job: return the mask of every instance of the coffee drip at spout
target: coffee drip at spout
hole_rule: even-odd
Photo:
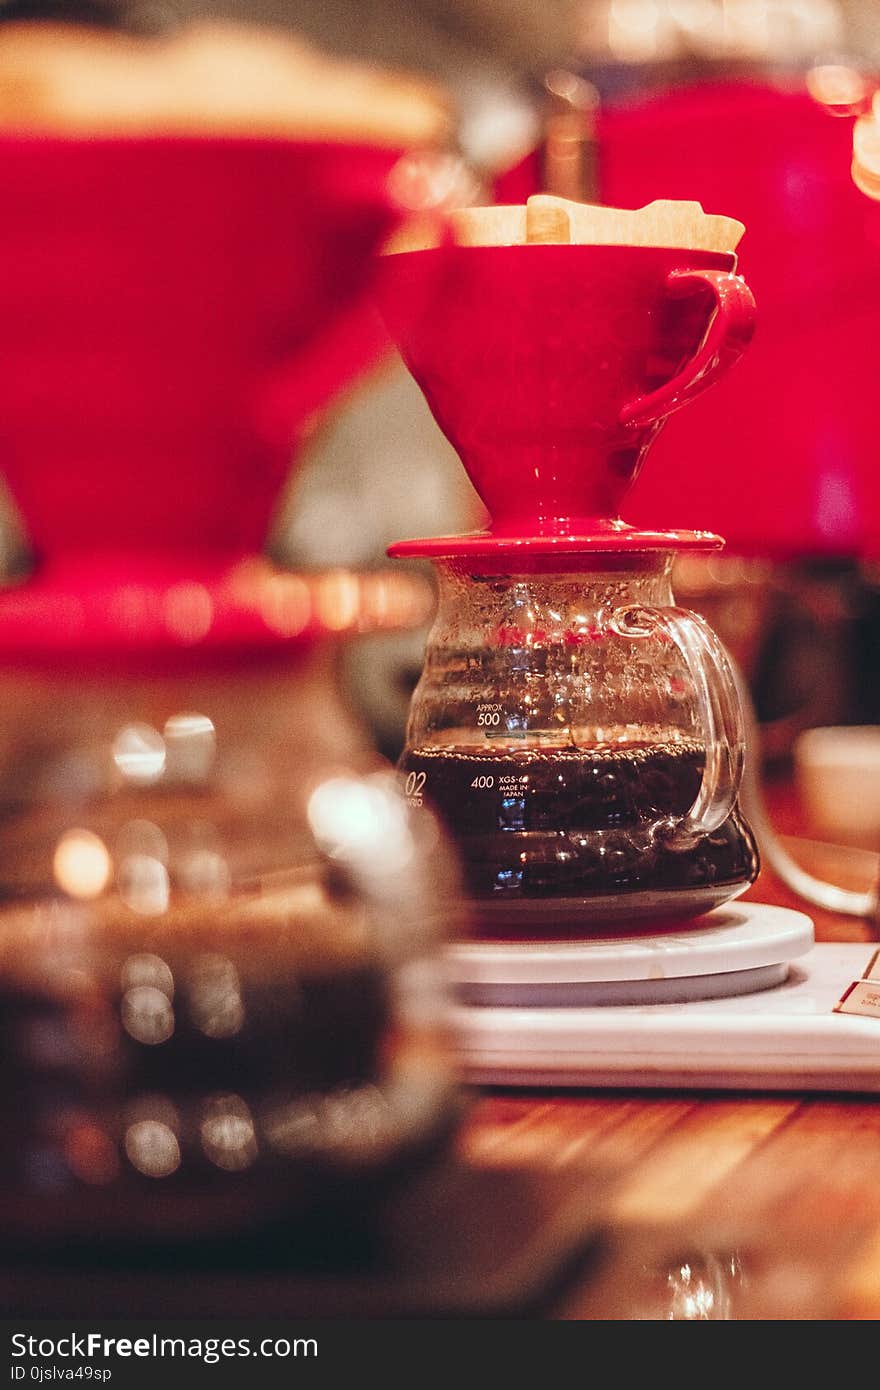
[[[743,353],[754,327],[754,301],[730,251],[705,249],[712,235],[738,238],[739,223],[706,217],[692,205],[662,204],[656,216],[584,207],[541,198],[523,209],[490,209],[453,220],[458,235],[443,296],[426,325],[406,312],[439,250],[410,250],[390,258],[383,306],[401,351],[491,515],[484,532],[397,543],[391,555],[432,558],[439,572],[439,608],[412,708],[401,766],[413,804],[433,803],[458,842],[478,933],[577,934],[598,927],[694,918],[747,889],[759,871],[756,846],[737,806],[744,747],[743,719],[729,663],[719,640],[700,618],[676,607],[669,578],[676,551],[716,549],[722,540],[704,532],[638,530],[621,519],[626,493],[668,417],[716,380]],[[596,241],[574,241],[579,227],[598,225]]]

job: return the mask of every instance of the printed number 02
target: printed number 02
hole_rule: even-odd
[[[420,795],[423,791],[425,785],[427,773],[423,772],[411,772],[407,776],[405,784],[405,792],[406,796]]]

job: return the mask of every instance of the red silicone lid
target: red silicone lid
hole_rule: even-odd
[[[703,552],[721,549],[725,543],[722,538],[710,532],[690,531],[648,531],[631,527],[622,522],[612,523],[599,523],[593,532],[574,535],[500,536],[487,531],[448,537],[437,537],[400,541],[388,547],[390,557],[430,559],[461,556],[465,558],[508,559],[518,564],[534,557],[545,561],[558,554],[568,568],[580,557],[586,562],[616,553],[631,555],[647,552],[681,551]]]

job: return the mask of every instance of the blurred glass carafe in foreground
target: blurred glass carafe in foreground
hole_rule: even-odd
[[[667,416],[706,386],[741,354],[751,333],[755,305],[730,253],[711,248],[711,237],[730,237],[732,224],[685,203],[627,213],[538,198],[526,208],[491,208],[458,216],[457,285],[424,334],[406,312],[439,251],[422,248],[391,257],[384,306],[406,360],[492,515],[482,534],[399,543],[392,554],[432,557],[440,571],[440,608],[413,703],[402,766],[411,800],[436,806],[460,846],[475,917],[482,932],[578,933],[607,924],[694,918],[747,889],[759,871],[755,843],[736,806],[745,748],[742,713],[724,648],[702,619],[675,606],[669,579],[674,553],[715,549],[721,541],[707,533],[638,531],[619,520],[619,504]],[[575,243],[580,219],[598,219],[609,244]]]
[[[234,34],[188,36],[157,48],[80,35],[0,32],[0,61],[27,93],[23,128],[0,133],[0,166],[10,205],[1,230],[0,332],[6,369],[0,389],[1,463],[37,558],[32,577],[0,594],[0,967],[2,1227],[7,1240],[143,1238],[165,1242],[266,1230],[331,1196],[361,1196],[443,1138],[455,1109],[454,1080],[444,1035],[444,992],[434,953],[448,913],[448,877],[435,826],[412,826],[393,777],[366,746],[334,690],[336,646],[343,637],[415,619],[412,589],[381,577],[283,575],[257,555],[302,423],[369,358],[363,306],[374,251],[405,214],[390,189],[411,132],[403,115],[413,102],[417,128],[428,119],[417,92],[363,77],[373,99],[366,134],[309,124],[302,140],[290,109],[279,117],[268,98],[252,131],[209,104],[220,60],[236,65]],[[316,59],[324,83],[362,92],[352,74]],[[307,60],[279,40],[275,79]],[[237,67],[254,70],[247,39]],[[73,79],[86,62],[94,88]]]
[[[367,756],[334,692],[333,658],[325,640],[308,642],[278,668],[142,676],[77,672],[74,684],[57,671],[8,674],[3,688],[14,718],[5,720],[0,839],[0,993],[3,1226],[11,1235],[189,1238],[247,1231],[304,1211],[317,1199],[363,1197],[375,1182],[436,1144],[452,1116],[452,1079],[445,1037],[443,985],[434,952],[445,919],[447,882],[434,826],[411,825],[391,772]]]

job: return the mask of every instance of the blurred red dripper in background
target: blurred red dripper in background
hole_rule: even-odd
[[[403,151],[379,145],[201,137],[90,138],[9,135],[0,140],[0,170],[10,201],[0,234],[0,335],[5,368],[0,386],[0,461],[38,562],[35,579],[0,603],[0,643],[6,651],[69,649],[74,628],[78,646],[114,646],[114,630],[130,650],[139,640],[137,603],[114,625],[109,596],[135,580],[159,605],[182,581],[197,581],[211,619],[200,626],[202,643],[282,640],[240,602],[233,572],[243,559],[260,553],[290,465],[295,439],[315,412],[381,353],[385,341],[370,296],[381,244],[411,212],[398,198],[394,179]],[[145,619],[140,637],[155,642],[154,623]]]
[[[749,228],[741,262],[760,306],[760,329],[734,383],[724,383],[679,417],[658,443],[628,502],[627,520],[649,527],[705,527],[725,535],[731,551],[775,557],[876,554],[880,544],[880,491],[874,459],[876,447],[875,375],[876,327],[880,314],[880,209],[860,194],[851,181],[852,121],[831,118],[798,78],[782,85],[758,78],[686,85],[605,105],[596,117],[600,200],[616,206],[639,206],[658,197],[697,199],[706,207],[722,206]],[[513,172],[496,187],[497,202],[521,199],[524,179],[534,192],[540,178],[537,160]]]

